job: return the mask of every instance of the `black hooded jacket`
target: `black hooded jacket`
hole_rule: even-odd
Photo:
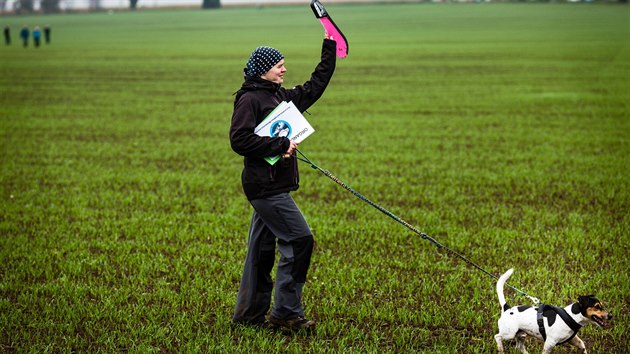
[[[285,137],[262,137],[255,134],[253,129],[282,101],[293,102],[300,112],[304,112],[321,97],[329,82],[335,70],[336,58],[335,54],[336,44],[333,40],[324,39],[320,61],[308,81],[303,84],[290,89],[286,89],[275,83],[260,78],[246,79],[241,88],[236,94],[230,132],[230,142],[233,150],[244,157],[244,166],[242,174],[242,184],[246,197],[251,200],[298,189],[299,179],[297,159],[295,155],[287,159],[282,159],[271,166],[264,158],[284,154],[290,146],[290,140]]]

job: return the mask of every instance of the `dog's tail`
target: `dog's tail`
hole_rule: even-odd
[[[502,310],[503,311],[505,311],[510,308],[505,299],[504,293],[503,291],[504,285],[513,272],[512,268],[508,269],[503,275],[501,275],[496,285],[496,289],[499,300]]]

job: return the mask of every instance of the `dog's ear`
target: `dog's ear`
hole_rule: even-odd
[[[586,296],[581,296],[578,298],[578,302],[579,302],[581,306],[590,306],[600,301],[593,295],[584,295]]]
[[[586,316],[586,310],[587,308],[592,306],[599,301],[594,295],[584,295],[586,296],[581,296],[578,298],[578,302],[580,309],[579,309],[582,314],[582,315]],[[576,309],[572,308],[572,312]]]

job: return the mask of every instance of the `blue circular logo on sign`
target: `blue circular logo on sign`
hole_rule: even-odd
[[[271,134],[269,134],[273,137],[290,137],[292,129],[288,122],[287,122],[283,120],[278,120],[271,125]]]

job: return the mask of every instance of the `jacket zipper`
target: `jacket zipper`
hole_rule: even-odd
[[[270,182],[274,182],[275,180],[274,166],[272,165],[271,165],[268,167],[269,175]]]

